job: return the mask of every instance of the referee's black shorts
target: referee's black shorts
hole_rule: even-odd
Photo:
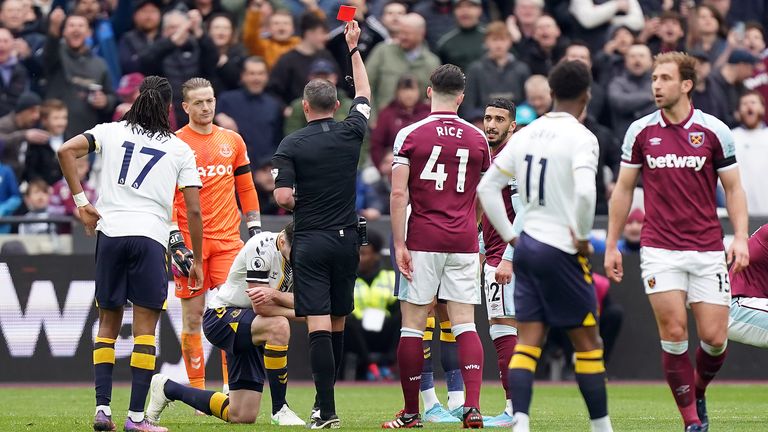
[[[354,310],[354,289],[359,258],[359,241],[356,227],[341,230],[332,231],[316,230],[295,232],[292,244],[291,257],[294,280],[294,292],[295,312],[297,316],[308,316],[323,315],[346,316]]]

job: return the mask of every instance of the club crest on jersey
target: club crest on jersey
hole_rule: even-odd
[[[220,154],[221,156],[227,158],[232,156],[233,152],[231,148],[228,144],[224,143],[223,143],[219,145]]]
[[[695,148],[701,147],[703,145],[705,137],[703,132],[692,132],[688,133],[689,143]]]
[[[251,267],[255,270],[261,269],[265,267],[265,262],[262,258],[258,257],[254,257],[256,258],[253,258],[251,263]]]
[[[648,279],[647,283],[649,288],[652,289],[655,287],[656,283],[655,277],[652,277]]]

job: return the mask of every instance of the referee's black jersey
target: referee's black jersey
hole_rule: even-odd
[[[356,188],[357,168],[363,139],[366,132],[371,109],[369,99],[362,97],[354,98],[350,113],[344,121],[336,122],[331,118],[312,121],[305,127],[285,137],[280,144],[273,158],[273,166],[276,171],[275,187],[295,187],[294,225],[296,231],[315,230],[337,230],[357,225],[356,202]]]

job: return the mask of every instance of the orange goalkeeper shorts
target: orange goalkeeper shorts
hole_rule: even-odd
[[[188,287],[188,279],[184,277],[179,278],[175,277],[175,295],[179,298],[192,298],[203,294],[208,290],[217,287],[226,281],[232,263],[244,244],[240,239],[230,240],[223,240],[209,239],[205,238],[203,242],[203,264],[204,280],[203,289],[192,292]],[[186,245],[191,245],[188,235],[183,233]]]

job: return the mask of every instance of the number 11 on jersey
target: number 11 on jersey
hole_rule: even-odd
[[[445,164],[437,164],[436,162],[442,151],[442,146],[434,145],[431,154],[421,173],[419,178],[423,180],[435,181],[435,190],[440,191],[444,190],[444,184],[449,175],[445,172]],[[460,193],[464,192],[465,181],[466,177],[466,170],[469,158],[469,150],[465,148],[458,148],[455,156],[459,158],[457,177],[456,191]]]
[[[547,159],[542,157],[539,161],[540,168],[538,186],[538,203],[541,207],[545,205],[544,186],[545,173],[547,164]],[[528,202],[532,202],[531,191],[530,193],[531,176],[533,168],[533,155],[527,154],[525,157],[527,167],[526,170],[526,183],[525,188],[526,198]]]

